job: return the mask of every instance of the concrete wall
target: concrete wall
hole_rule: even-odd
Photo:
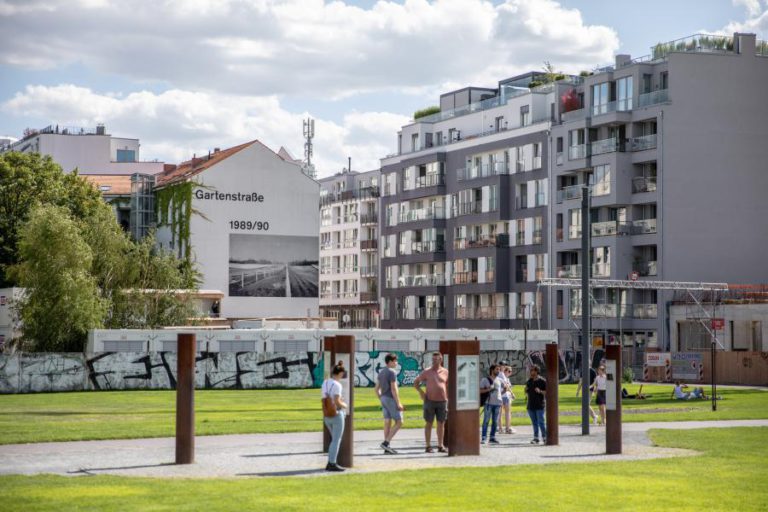
[[[74,391],[148,389],[174,389],[176,385],[176,354],[171,352],[151,352],[129,353],[120,352],[88,356],[77,353],[64,354],[52,353],[0,355],[0,393],[20,393]],[[312,352],[274,354],[249,352],[233,353],[204,353],[198,354],[196,364],[196,387],[201,389],[319,388],[323,379],[322,353]],[[504,359],[508,360],[513,368],[512,380],[516,385],[524,382],[530,365],[537,364],[544,369],[544,353],[540,351],[489,351],[481,353],[481,366],[483,375],[490,364]],[[355,353],[355,386],[373,387],[377,373],[385,366],[386,350]],[[431,364],[431,352],[396,352],[400,355],[397,369],[399,385],[410,386],[417,375]],[[560,357],[560,382],[572,382],[578,379],[579,356],[576,352],[562,351]]]

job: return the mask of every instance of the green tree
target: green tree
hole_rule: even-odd
[[[36,154],[24,154],[16,152],[10,152],[0,155],[0,287],[18,285],[7,273],[9,267],[19,262],[18,248],[20,227],[28,220],[32,208],[37,205],[56,205],[64,207],[74,219],[85,220],[91,217],[101,209],[108,208],[97,190],[76,173],[64,174],[60,166],[47,157]]]
[[[82,236],[78,225],[65,207],[52,205],[34,205],[28,213],[28,221],[18,230],[18,253],[21,263],[11,267],[11,275],[27,292],[21,308],[22,332],[24,343],[40,351],[82,351],[89,329],[101,327],[109,305],[107,300],[102,298],[96,279],[91,272],[93,252]]]

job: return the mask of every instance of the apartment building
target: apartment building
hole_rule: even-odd
[[[122,175],[143,174],[156,175],[164,170],[164,163],[157,161],[142,161],[140,157],[140,139],[111,136],[104,125],[99,125],[93,128],[51,125],[41,129],[27,129],[19,141],[0,144],[0,153],[11,151],[48,155],[67,172],[77,169],[80,174],[109,175]]]
[[[597,278],[742,283],[768,282],[764,256],[768,250],[768,171],[768,133],[764,92],[768,77],[768,45],[751,34],[736,34],[732,37],[698,35],[654,46],[650,55],[633,59],[628,55],[616,55],[615,65],[597,71],[580,84],[558,85],[560,122],[553,124],[550,138],[554,156],[551,167],[553,236],[551,269],[552,276],[576,278],[581,276],[581,196],[584,185],[591,189],[591,276]],[[593,344],[620,341],[638,365],[646,348],[668,350],[670,346],[669,306],[672,292],[634,289],[596,289],[593,293]],[[550,327],[560,330],[560,343],[578,345],[581,308],[579,290],[553,289]]]
[[[362,173],[346,170],[333,176],[320,180],[320,307],[322,315],[337,319],[340,326],[351,328],[378,327],[378,284],[379,264],[378,253],[379,185],[380,174],[378,170]]]
[[[535,281],[548,275],[549,262],[547,233],[549,228],[548,133],[557,108],[554,84],[530,88],[535,72],[501,81],[495,89],[471,87],[440,95],[440,113],[416,119],[398,133],[398,153],[382,159],[381,274],[380,278],[382,327],[392,328],[522,328],[527,326],[546,328],[547,307]],[[577,84],[579,77],[570,77]]]

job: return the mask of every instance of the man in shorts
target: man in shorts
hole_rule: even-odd
[[[431,445],[431,432],[435,417],[437,420],[438,452],[447,453],[447,448],[443,445],[445,424],[447,417],[447,411],[448,393],[447,389],[448,375],[448,370],[442,367],[442,355],[436,351],[432,356],[432,366],[421,373],[414,381],[414,386],[419,393],[424,403],[423,409],[425,424],[426,453],[430,453],[434,451]],[[426,384],[426,393],[421,387],[422,382]]]
[[[404,408],[400,400],[397,379],[397,375],[395,370],[398,360],[395,354],[390,353],[385,356],[385,366],[378,374],[375,386],[375,392],[381,403],[384,420],[384,440],[380,446],[387,454],[397,454],[397,451],[390,447],[390,442],[402,426]]]

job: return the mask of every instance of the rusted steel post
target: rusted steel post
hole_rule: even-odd
[[[559,383],[559,361],[558,344],[551,343],[546,345],[546,353],[545,357],[546,369],[546,428],[547,432],[546,441],[547,445],[559,445],[559,391],[558,387]]]
[[[606,345],[606,352],[607,380],[606,401],[606,454],[622,454],[622,415],[621,392],[621,375],[622,371],[621,354],[621,345]]]
[[[196,350],[196,334],[181,334],[177,336],[176,419],[176,435],[175,458],[176,464],[189,464],[194,463],[195,442],[194,405],[195,366]]]

